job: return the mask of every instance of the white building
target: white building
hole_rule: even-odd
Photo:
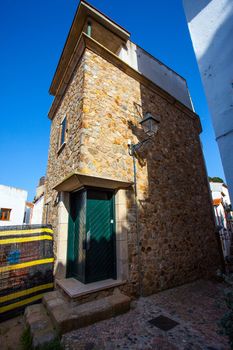
[[[31,224],[42,224],[43,214],[44,200],[44,196],[43,194],[40,198],[36,199],[33,203],[34,204],[32,212],[31,220]]]
[[[8,186],[0,185],[0,226],[18,225],[22,225],[24,220],[25,209],[25,205],[27,198],[27,191],[13,187]]]
[[[36,195],[33,201],[33,206],[31,218],[31,224],[42,224],[43,218],[44,199],[44,195],[45,187],[44,182],[45,184],[45,178],[43,177],[41,177],[38,185],[36,189]]]
[[[34,207],[33,203],[29,202],[26,202],[25,205],[24,223],[25,224],[31,224],[31,218],[33,210],[33,205]]]
[[[184,7],[190,33],[203,84],[208,104],[211,114],[216,137],[230,194],[231,200],[233,203],[233,38],[233,0],[200,0],[196,1],[190,0],[183,0]]]
[[[210,182],[210,186],[212,197],[216,223],[219,228],[220,236],[222,244],[224,256],[230,255],[230,250],[233,226],[232,225],[232,213],[229,209],[231,204],[228,190],[227,186],[223,183],[214,182]]]

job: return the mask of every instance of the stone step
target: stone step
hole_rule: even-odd
[[[32,342],[33,348],[36,348],[43,345],[47,344],[56,339],[57,335],[52,323],[43,304],[35,304],[37,305],[32,305],[27,307],[24,314],[26,323],[30,330],[30,331],[32,338]]]
[[[125,284],[126,281],[109,279],[107,280],[84,284],[77,280],[73,278],[65,278],[67,279],[56,280],[56,287],[57,289],[67,301],[77,303],[75,304],[80,304],[95,300],[112,295],[115,289]]]
[[[96,322],[110,318],[129,311],[130,307],[130,298],[116,290],[112,295],[99,299],[81,304],[70,303],[57,291],[55,292],[46,293],[43,298],[43,303],[47,310],[53,323],[56,328],[59,335],[63,334],[76,329],[87,326]]]

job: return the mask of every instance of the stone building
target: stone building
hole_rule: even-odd
[[[208,183],[199,136],[201,129],[199,118],[194,112],[185,80],[135,44],[130,41],[130,33],[87,3],[81,0],[49,90],[54,98],[49,114],[51,129],[45,198],[44,219],[53,226],[55,233],[55,252],[56,258],[55,271],[58,283],[65,289],[72,285],[73,290],[81,285],[98,281],[101,288],[118,285],[128,295],[146,295],[205,276],[215,271],[219,263],[219,255]],[[129,139],[134,145],[147,138],[139,122],[149,113],[160,121],[158,132],[140,147],[136,155],[136,167],[137,197],[135,193],[133,158],[129,153]]]
[[[28,194],[26,190],[20,189],[12,186],[0,185],[0,227],[2,226],[23,225],[24,221],[24,218],[27,206],[27,202],[26,202]]]

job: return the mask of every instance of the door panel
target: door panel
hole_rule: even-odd
[[[111,192],[95,190],[88,190],[87,195],[87,235],[86,265],[86,282],[92,282],[115,277],[115,244],[114,235],[113,200],[113,193]]]
[[[86,191],[79,191],[70,195],[70,212],[68,234],[68,252],[67,273],[68,277],[73,277],[85,283],[85,251],[83,248],[83,242],[85,239],[86,229]]]
[[[67,272],[68,277],[72,277],[76,278],[82,282],[87,283],[116,277],[115,250],[114,217],[114,197],[113,192],[105,190],[91,189],[87,189],[82,191],[71,194],[70,201],[70,214],[69,223],[68,246],[68,267]]]

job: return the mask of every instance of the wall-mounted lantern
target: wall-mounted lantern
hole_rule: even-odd
[[[161,119],[159,115],[157,115],[155,116],[148,112],[147,112],[144,117],[140,122],[141,125],[145,133],[150,137],[151,137],[157,133],[158,132],[159,124]]]
[[[152,115],[151,113],[147,112],[142,119],[139,124],[141,125],[145,133],[146,135],[147,133],[148,138],[136,144],[132,144],[130,140],[128,141],[129,153],[132,156],[134,156],[136,151],[145,143],[151,140],[151,139],[158,131],[161,118],[159,115]]]

